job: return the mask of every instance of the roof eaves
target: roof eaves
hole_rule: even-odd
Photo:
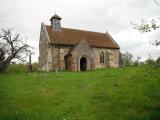
[[[120,47],[112,37],[107,31],[106,34],[112,41],[117,47],[119,50],[120,48]]]
[[[91,45],[91,47],[100,48],[113,49],[118,49],[120,48],[114,47],[101,46]]]
[[[52,42],[51,41],[49,37],[48,32],[46,28],[46,27],[43,22],[41,23],[42,29],[44,32],[45,37],[47,38],[48,42]]]

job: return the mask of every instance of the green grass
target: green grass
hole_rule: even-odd
[[[147,67],[129,67],[123,68],[99,69],[95,71],[81,72],[63,72],[59,73],[33,72],[32,74],[28,74],[24,72],[12,72],[0,74],[0,120],[160,120],[160,69],[155,69]]]

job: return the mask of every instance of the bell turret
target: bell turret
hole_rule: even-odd
[[[50,18],[52,30],[55,31],[61,31],[61,23],[60,22],[62,18],[60,17],[56,14],[53,16],[52,16],[51,20]]]

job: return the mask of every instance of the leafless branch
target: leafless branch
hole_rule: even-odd
[[[4,67],[10,63],[12,59],[17,59],[21,61],[25,62],[26,58],[31,51],[32,47],[31,47],[27,44],[23,42],[23,39],[21,39],[19,34],[13,34],[12,29],[8,29],[8,30],[3,29],[1,30],[0,39],[0,72],[2,68],[3,70],[4,68]]]

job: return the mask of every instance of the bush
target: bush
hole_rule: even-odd
[[[160,57],[158,57],[156,61],[156,66],[159,67],[160,67]]]
[[[155,68],[160,67],[160,57],[158,57],[158,59],[156,61],[152,59],[149,58],[149,59],[144,62],[151,67]]]
[[[155,62],[153,59],[149,59],[145,61],[146,64],[150,66],[153,66]]]
[[[38,63],[33,63],[32,66],[32,71],[34,72],[38,71],[39,65]]]
[[[11,64],[6,68],[5,72],[8,73],[22,73],[22,72],[26,73],[27,71],[27,65],[25,64]]]
[[[5,71],[7,73],[27,73],[28,71],[28,64],[10,64]],[[38,63],[33,63],[32,66],[32,71],[34,72],[38,71]]]

